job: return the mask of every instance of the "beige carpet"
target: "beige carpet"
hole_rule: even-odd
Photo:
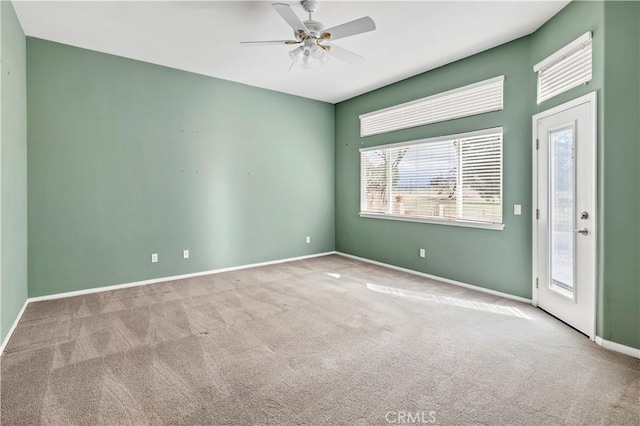
[[[433,422],[444,425],[607,424],[640,425],[640,360],[602,349],[562,323],[531,306],[335,256],[331,256],[179,281],[30,304],[2,358],[1,389],[2,425],[51,424],[55,425],[236,424],[315,424],[376,425]]]

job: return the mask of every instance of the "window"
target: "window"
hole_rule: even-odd
[[[368,217],[432,222],[502,229],[502,127],[463,134],[391,145],[361,149],[361,216]]]
[[[494,78],[417,100],[361,115],[361,137],[384,133],[448,120],[470,116],[503,109],[503,89],[504,75]]]
[[[587,32],[582,36],[553,54],[535,66],[534,71],[538,73],[538,85],[537,102],[538,104],[570,89],[589,82],[592,78],[592,43],[591,32]]]

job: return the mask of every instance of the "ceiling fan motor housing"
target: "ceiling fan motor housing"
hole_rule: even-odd
[[[321,22],[313,20],[308,20],[303,22],[309,31],[311,36],[319,36],[321,32],[324,28],[324,26]]]

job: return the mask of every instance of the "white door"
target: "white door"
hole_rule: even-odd
[[[533,117],[534,149],[534,251],[533,284],[534,304],[594,339],[595,335],[596,300],[596,97],[595,92]]]

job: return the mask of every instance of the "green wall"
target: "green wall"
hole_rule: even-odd
[[[602,290],[604,296],[601,301],[603,314],[602,337],[626,345],[640,348],[640,239],[640,168],[637,161],[640,156],[640,123],[637,118],[640,114],[640,54],[639,43],[640,37],[639,2],[605,2],[605,76],[604,117],[605,121],[603,155],[603,223]]]
[[[522,38],[482,53],[343,102],[336,106],[336,250],[343,252],[459,281],[465,282],[527,298],[531,297],[531,117],[534,111],[532,102],[528,102],[535,94],[535,85],[532,81],[529,53],[530,38]],[[505,229],[501,231],[431,224],[394,221],[359,217],[360,183],[359,148],[489,128],[502,125],[504,129],[504,217]],[[359,137],[359,114],[365,113],[426,96],[504,74],[504,109],[501,111],[363,138]],[[522,216],[513,216],[513,204],[522,204]],[[426,259],[418,256],[419,248],[426,248]]]
[[[593,91],[598,91],[599,211],[599,277],[598,335],[605,339],[640,349],[640,226],[640,175],[637,161],[640,157],[640,108],[639,17],[639,2],[572,2],[533,34],[479,54],[354,98],[336,105],[336,250],[379,261],[524,297],[531,298],[531,163],[531,115]],[[504,231],[497,231],[365,218],[359,218],[359,148],[499,126],[504,126]],[[505,109],[501,111],[364,138],[359,137],[358,115],[468,84],[501,74],[505,74]],[[593,80],[537,106],[535,96],[536,80],[533,65],[589,30],[593,31],[594,57]],[[523,216],[513,216],[513,204],[522,204]],[[426,248],[427,259],[418,258],[418,248]]]
[[[27,127],[26,84],[26,52],[25,37],[10,1],[0,1],[0,36],[1,40],[0,55],[1,60],[0,89],[1,128],[0,137],[0,317],[0,342],[3,341],[27,298]]]
[[[330,251],[334,249],[334,105],[36,39],[27,38],[28,93],[29,255],[29,293],[32,297]],[[159,253],[159,263],[150,263],[151,253]],[[190,259],[182,260],[182,249],[190,249]]]

